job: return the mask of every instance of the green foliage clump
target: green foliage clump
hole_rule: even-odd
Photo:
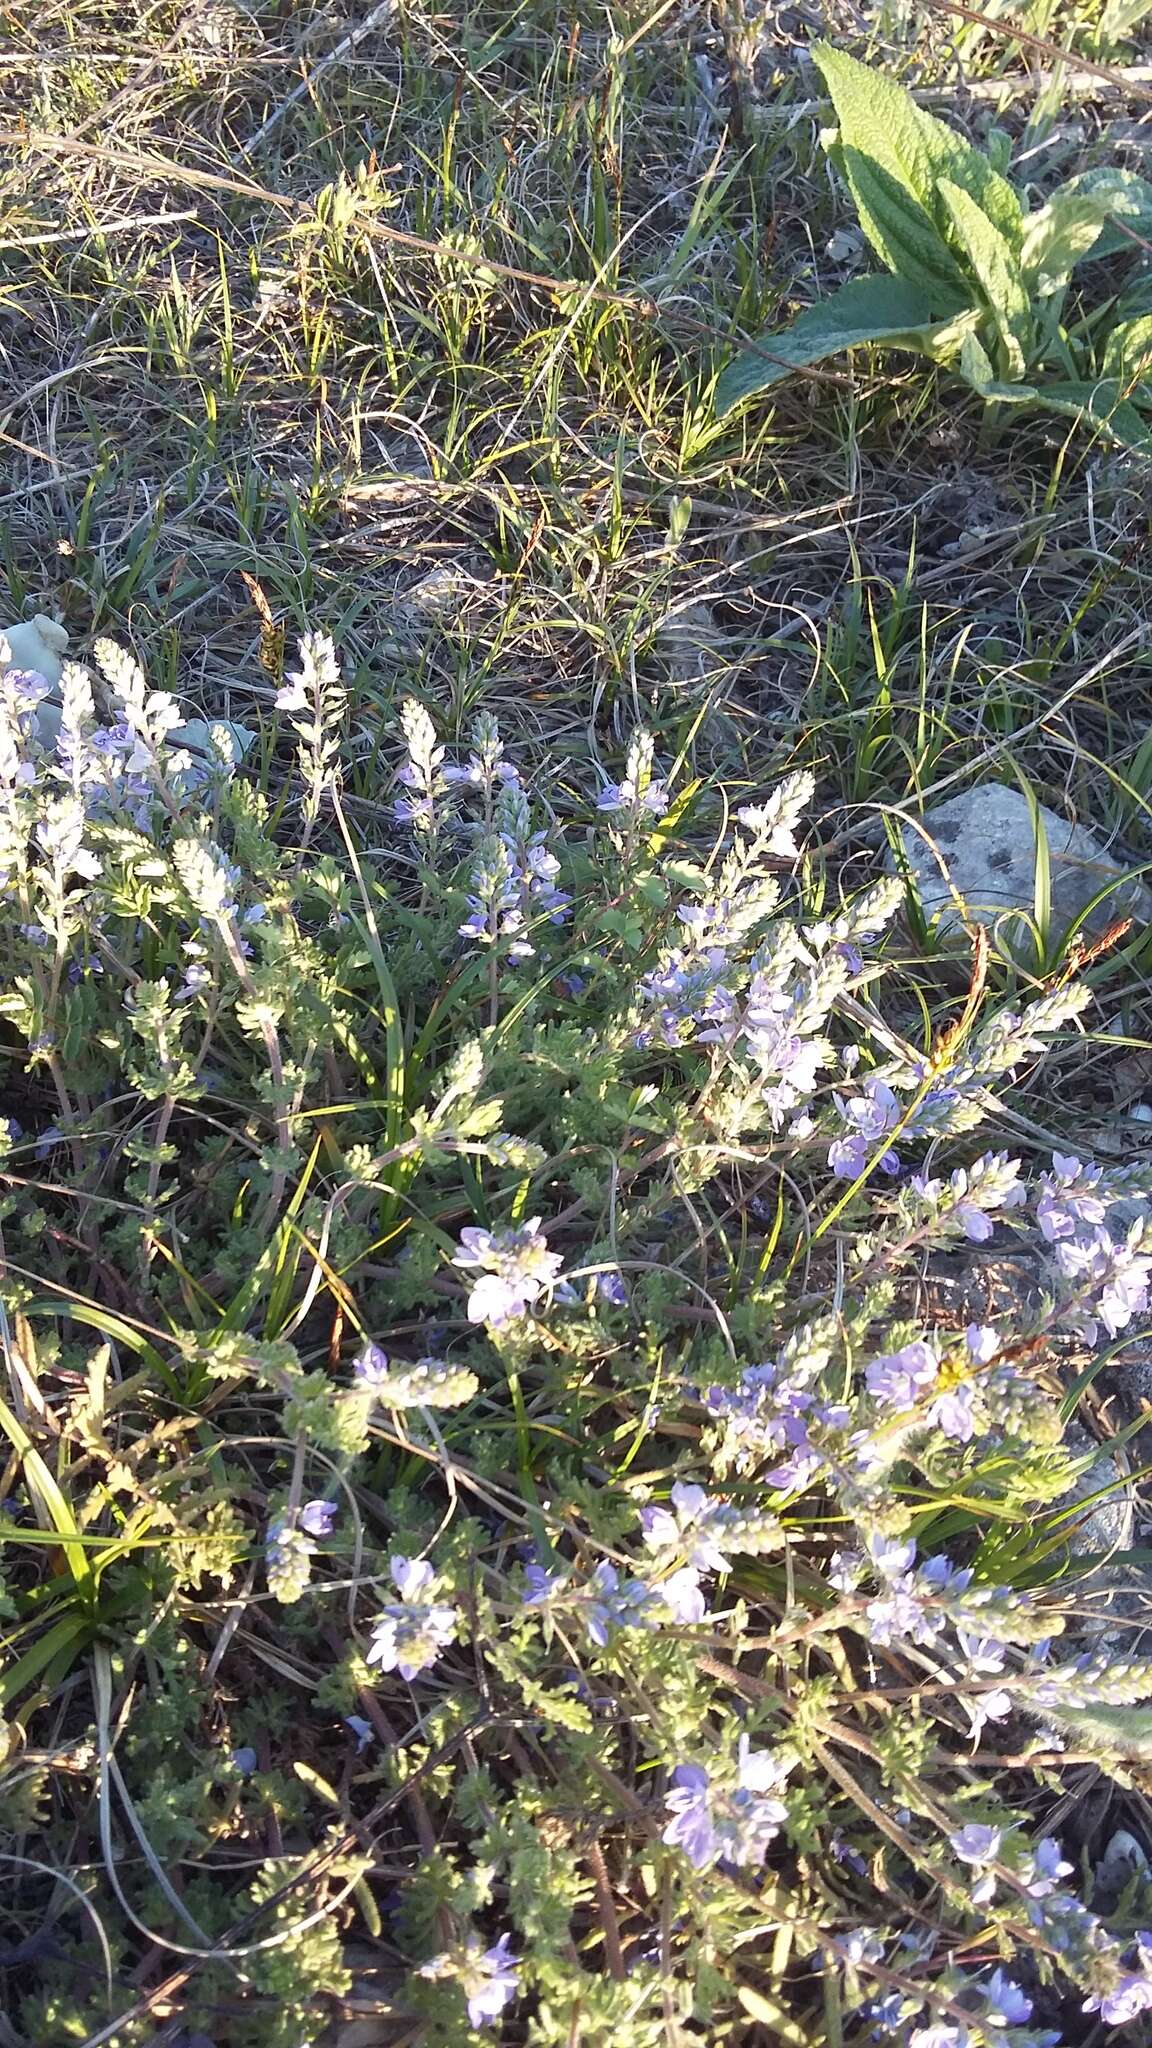
[[[901,84],[823,42],[813,51],[836,112],[836,126],[823,137],[831,160],[850,191],[862,230],[886,272],[854,279],[798,317],[789,329],[767,336],[725,369],[716,387],[715,404],[721,413],[830,356],[869,343],[919,354],[957,374],[990,408],[1006,405],[1039,408],[1085,422],[1111,442],[1145,452],[1152,450],[1146,373],[1152,360],[1152,312],[1141,284],[1098,309],[1068,299],[1074,272],[1081,264],[1138,250],[1152,225],[1152,186],[1130,170],[1107,168],[1078,172],[1033,209],[992,160],[923,108]]]

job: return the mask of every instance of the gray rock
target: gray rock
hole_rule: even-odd
[[[1003,1317],[1026,1320],[1036,1311],[1041,1297],[1043,1277],[1039,1256],[1031,1245],[1019,1245],[1008,1251],[997,1249],[974,1252],[937,1252],[929,1256],[917,1288],[915,1312],[930,1321],[960,1327],[973,1322],[988,1323]]]
[[[407,590],[403,599],[403,608],[423,619],[441,624],[450,624],[457,618],[468,602],[481,592],[499,596],[503,587],[500,581],[475,572],[464,562],[443,562],[436,565]]]
[[[1002,942],[1014,950],[1028,943],[1027,928],[1012,912],[1034,913],[1036,842],[1031,809],[1022,789],[989,781],[933,807],[925,814],[921,829],[907,824],[900,829],[904,850],[926,919],[939,918],[939,935],[961,932],[965,916],[989,928],[999,927]],[[1120,917],[1132,917],[1138,925],[1152,924],[1152,889],[1116,859],[1093,833],[1039,804],[1038,808],[1049,853],[1052,938],[1061,937],[1103,888],[1117,884],[1087,915],[1083,929],[1098,936]]]
[[[1119,1876],[1121,1885],[1135,1876],[1146,1878],[1152,1877],[1152,1866],[1145,1846],[1124,1828],[1113,1832],[1096,1867],[1098,1877],[1108,1876],[1111,1883]]]
[[[1146,1635],[1152,1620],[1152,1576],[1144,1561],[1121,1562],[1122,1555],[1137,1546],[1137,1502],[1135,1487],[1118,1459],[1079,1423],[1073,1420],[1065,1434],[1065,1446],[1077,1455],[1096,1455],[1060,1505],[1065,1512],[1110,1487],[1108,1497],[1095,1502],[1075,1524],[1064,1524],[1071,1552],[1084,1573],[1077,1581],[1075,1619],[1067,1629],[1068,1642],[1126,1657],[1146,1653]]]
[[[1130,1485],[1112,1455],[1105,1449],[1101,1449],[1077,1481],[1067,1505],[1088,1501],[1106,1489],[1112,1489],[1105,1498],[1095,1502],[1070,1530],[1069,1541],[1074,1554],[1082,1558],[1101,1557],[1133,1547],[1135,1530],[1135,1499]],[[1087,1455],[1099,1447],[1081,1423],[1073,1422],[1066,1431],[1065,1446],[1078,1455]]]
[[[689,684],[699,680],[715,662],[725,637],[710,607],[702,601],[679,602],[667,612],[656,629],[655,644],[668,663],[672,682],[678,684]]]
[[[1097,1910],[1110,1913],[1115,1910],[1125,1892],[1135,1883],[1139,1890],[1137,1896],[1143,1895],[1152,1875],[1152,1868],[1145,1845],[1126,1829],[1118,1829],[1111,1835],[1094,1869],[1093,1903]]]

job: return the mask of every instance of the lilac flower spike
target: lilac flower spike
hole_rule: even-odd
[[[662,817],[666,813],[670,801],[666,783],[653,777],[654,745],[651,735],[641,731],[635,734],[629,748],[625,775],[619,783],[608,783],[597,796],[597,810],[602,814],[629,813],[635,819]]]
[[[464,1228],[453,1264],[481,1275],[472,1285],[467,1308],[468,1320],[500,1329],[524,1314],[556,1276],[562,1264],[562,1256],[548,1251],[540,1217],[530,1219],[522,1225],[496,1231],[473,1227]]]
[[[1110,1336],[1114,1336],[1147,1309],[1152,1278],[1152,1252],[1143,1250],[1143,1226],[1136,1223],[1128,1239],[1115,1242],[1104,1225],[1089,1238],[1061,1238],[1055,1245],[1055,1260],[1064,1277],[1074,1284],[1077,1294],[1090,1300],[1092,1305],[1076,1312],[1076,1321],[1090,1343],[1095,1341],[1097,1316]]]
[[[1051,1244],[1077,1236],[1092,1236],[1104,1222],[1107,1204],[1098,1192],[1102,1178],[1102,1169],[1094,1163],[1085,1163],[1073,1156],[1054,1153],[1052,1157],[1052,1173],[1041,1174],[1041,1192],[1036,1203],[1036,1215],[1042,1235]]]
[[[650,782],[642,794],[638,794],[636,787],[627,776],[619,783],[608,783],[597,796],[597,808],[602,814],[637,808],[645,810],[654,816],[663,816],[667,809],[668,795],[665,784],[658,780]]]
[[[992,1236],[997,1212],[1021,1206],[1027,1199],[1027,1189],[1019,1182],[1020,1162],[1004,1153],[986,1153],[969,1168],[955,1168],[947,1182],[921,1174],[914,1175],[910,1185],[936,1223],[958,1228],[971,1243],[983,1243]]]
[[[472,1398],[480,1386],[477,1376],[470,1370],[430,1356],[412,1362],[391,1358],[376,1343],[368,1342],[354,1364],[354,1377],[357,1387],[386,1407],[403,1410],[411,1407],[442,1408],[457,1406]]]

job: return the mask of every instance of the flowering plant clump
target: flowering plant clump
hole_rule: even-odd
[[[458,739],[414,699],[396,709],[394,789],[358,796],[353,700],[334,643],[311,633],[278,694],[274,783],[242,765],[223,725],[204,759],[173,746],[181,708],[117,647],[64,671],[58,732],[39,676],[0,675],[0,817],[7,1103],[2,1129],[6,1484],[4,1801],[20,1926],[53,1928],[19,1960],[19,2028],[30,2041],[154,2038],[153,1978],[184,2038],[291,2048],[301,2015],[382,2015],[407,2038],[646,2047],[759,2025],[772,2038],[933,2048],[1054,2048],[1096,2026],[1152,2027],[1152,1902],[1098,1897],[1059,1780],[1067,1748],[1125,1782],[1146,1746],[1152,1663],[1116,1616],[1094,1633],[1068,1544],[1087,1458],[1065,1429],[1102,1343],[1120,1346],[1148,1313],[1152,1174],[1018,1141],[1040,1115],[1004,1117],[1047,1058],[1073,1079],[1090,990],[1069,980],[998,994],[977,971],[968,998],[929,1017],[887,944],[900,886],[825,872],[804,839],[816,790],[805,773],[723,791],[647,732],[634,734],[612,780],[519,760],[486,712]],[[938,1304],[931,1282],[1003,1249],[1035,1280],[995,1313]],[[84,1884],[61,1906],[52,1856],[75,1861]]]

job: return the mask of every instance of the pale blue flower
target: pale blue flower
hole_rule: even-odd
[[[894,1353],[881,1355],[869,1363],[865,1370],[865,1377],[869,1392],[877,1399],[897,1408],[913,1407],[919,1397],[933,1385],[939,1373],[939,1359],[929,1345],[921,1340],[915,1340]]]
[[[504,1933],[490,1949],[482,1950],[480,1938],[470,1932],[464,1943],[420,1966],[418,1974],[433,1981],[451,1981],[460,1985],[465,1997],[469,2022],[472,2027],[481,2027],[499,2019],[505,2009],[520,1993],[520,1961],[511,1951],[511,1936]]]
[[[977,1389],[969,1382],[962,1382],[949,1389],[935,1400],[929,1411],[929,1419],[947,1436],[959,1442],[966,1443],[972,1440],[976,1432],[974,1409]]]
[[[860,1551],[836,1551],[832,1554],[826,1576],[829,1584],[839,1591],[847,1593],[854,1591],[859,1587],[866,1570],[866,1560]]]
[[[988,2023],[997,2026],[1014,2026],[1026,2023],[1031,2016],[1033,2008],[1032,2002],[1019,1985],[998,1967],[981,1989],[989,2008],[983,2017]]]
[[[656,1552],[672,1552],[682,1556],[699,1571],[729,1571],[732,1563],[721,1547],[725,1527],[733,1518],[733,1512],[726,1504],[713,1501],[701,1486],[677,1481],[672,1487],[668,1506],[651,1506],[640,1509],[640,1520],[645,1546]]]
[[[1071,1875],[1075,1866],[1064,1857],[1056,1837],[1047,1836],[1040,1841],[1033,1852],[1019,1868],[1017,1873],[1032,1899],[1041,1899],[1050,1895],[1061,1878]]]
[[[511,1951],[511,1937],[504,1933],[495,1945],[483,1952],[472,1967],[473,1981],[466,1988],[468,2019],[473,2026],[481,2026],[499,2018],[505,2007],[519,1995],[520,1980],[518,1959]]]
[[[472,1284],[467,1308],[468,1320],[499,1328],[525,1313],[555,1278],[563,1262],[561,1255],[549,1252],[541,1221],[537,1216],[520,1225],[496,1231],[471,1226],[463,1230],[453,1264],[481,1275]]]
[[[698,1570],[688,1565],[659,1580],[653,1588],[676,1623],[687,1626],[697,1625],[704,1621],[709,1610]]]
[[[624,1307],[628,1306],[628,1296],[622,1275],[617,1268],[599,1273],[596,1278],[596,1291],[598,1298],[611,1306]]]
[[[868,1557],[879,1575],[886,1580],[893,1581],[902,1577],[913,1569],[917,1556],[917,1544],[915,1538],[898,1538],[876,1533],[870,1536],[868,1544]]]
[[[337,1518],[337,1509],[334,1503],[318,1499],[306,1503],[300,1511],[299,1525],[310,1537],[325,1538],[332,1534]]]
[[[903,1113],[902,1106],[890,1086],[878,1078],[869,1076],[858,1095],[848,1098],[836,1093],[833,1098],[838,1112],[847,1127],[845,1135],[833,1142],[829,1149],[828,1165],[838,1177],[856,1180],[864,1170],[879,1141],[899,1122]],[[899,1170],[899,1156],[889,1148],[880,1159],[880,1169],[890,1175]]]
[[[454,1607],[421,1596],[431,1593],[436,1575],[427,1560],[412,1560],[398,1553],[391,1558],[391,1575],[401,1597],[399,1601],[386,1605],[373,1625],[373,1635],[366,1662],[378,1664],[384,1672],[396,1670],[408,1681],[433,1665],[442,1650],[457,1638],[458,1616]]]
[[[615,1630],[632,1627],[653,1627],[657,1625],[661,1603],[658,1591],[638,1578],[624,1576],[607,1560],[597,1566],[584,1587],[576,1589],[578,1605],[588,1636],[597,1647],[605,1648]]]
[[[1152,1979],[1141,1974],[1130,1973],[1122,1976],[1113,1988],[1098,1998],[1090,1998],[1084,2002],[1084,2011],[1099,2011],[1102,2020],[1113,2026],[1127,2024],[1152,2008]]]
[[[967,1326],[965,1332],[965,1342],[970,1355],[975,1363],[987,1363],[1001,1347],[1001,1338],[996,1329],[990,1326],[973,1323]]]
[[[1001,1688],[994,1688],[982,1693],[963,1693],[961,1703],[968,1717],[971,1736],[974,1744],[978,1742],[987,1723],[1003,1721],[1014,1711],[1014,1701],[1011,1693]]]
[[[950,1846],[958,1858],[979,1867],[995,1860],[999,1853],[1002,1840],[1002,1830],[992,1825],[976,1823],[968,1823],[949,1837]]]
[[[535,1563],[526,1564],[524,1604],[529,1607],[570,1606],[579,1619],[595,1647],[604,1649],[618,1630],[636,1627],[655,1628],[668,1617],[669,1607],[662,1597],[664,1590],[636,1577],[623,1576],[611,1562],[604,1559],[582,1584],[568,1573],[551,1571]],[[691,1595],[690,1586],[673,1587],[673,1599],[679,1594],[686,1603]]]
[[[697,1870],[721,1861],[742,1868],[760,1867],[788,1812],[784,1804],[774,1795],[786,1779],[788,1766],[769,1751],[751,1751],[746,1735],[740,1738],[734,1785],[728,1788],[706,1767],[697,1763],[682,1765],[673,1773],[673,1787],[665,1799],[672,1816],[661,1837],[670,1846],[679,1847]]]

